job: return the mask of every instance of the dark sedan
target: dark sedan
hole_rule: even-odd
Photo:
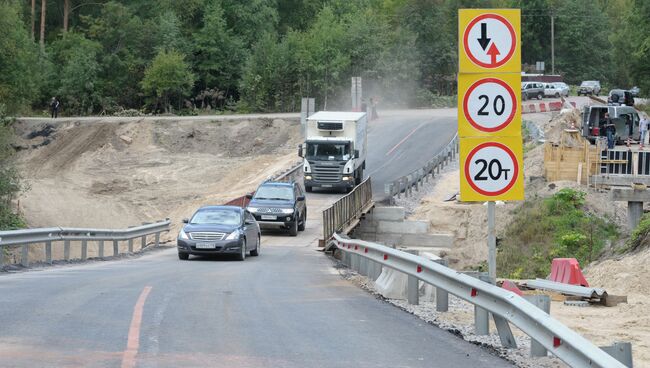
[[[179,259],[186,260],[192,255],[232,254],[236,254],[239,260],[243,261],[248,253],[252,256],[259,256],[261,241],[260,229],[254,217],[247,210],[233,206],[205,206],[196,211],[192,218],[183,220],[185,224],[179,233],[177,241],[177,246]]]

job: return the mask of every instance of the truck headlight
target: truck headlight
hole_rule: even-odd
[[[239,230],[235,230],[226,237],[225,240],[235,240],[239,239],[240,234]]]
[[[349,176],[343,176],[342,179],[343,181],[347,181],[351,179],[350,178]]]
[[[247,207],[247,210],[252,213],[254,213],[258,212],[258,208],[256,207]]]
[[[286,209],[281,209],[282,213],[285,214],[291,214],[295,211],[294,210],[293,208],[284,208]]]
[[[305,175],[304,178],[306,180],[312,180],[312,176],[310,175]]]
[[[182,228],[179,233],[179,234],[178,238],[184,240],[189,240],[189,237],[188,236]]]

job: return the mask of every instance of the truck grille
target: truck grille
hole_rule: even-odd
[[[221,240],[223,239],[226,234],[221,232],[193,232],[189,234],[189,235],[192,240],[210,241]]]
[[[342,167],[338,166],[330,166],[314,165],[312,166],[314,181],[322,183],[337,183],[341,181],[342,175]]]

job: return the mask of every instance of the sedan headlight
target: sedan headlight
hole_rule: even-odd
[[[189,238],[187,234],[182,228],[179,233],[179,234],[178,238],[181,239],[185,240],[189,240]]]
[[[286,209],[281,209],[281,212],[284,214],[291,214],[295,211],[294,210],[293,208],[284,208]]]
[[[224,239],[227,240],[235,240],[239,239],[240,234],[239,230],[235,230]]]
[[[254,213],[258,211],[258,208],[256,207],[247,207],[247,210],[252,213]]]

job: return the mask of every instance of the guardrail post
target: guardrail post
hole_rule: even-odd
[[[53,242],[49,241],[45,243],[46,262],[46,263],[51,264],[52,264],[52,243]],[[1,260],[0,263],[1,265]]]
[[[29,258],[28,256],[29,244],[24,244],[22,245],[21,258],[21,265],[25,267],[29,267]]]
[[[147,243],[146,244],[146,240],[147,236],[145,235],[143,235],[141,239],[141,250],[145,248]]]
[[[532,304],[541,309],[546,313],[550,313],[550,305],[551,300],[549,295],[525,295],[524,298]],[[547,352],[546,348],[538,342],[532,339],[531,340],[531,357],[543,357],[547,356]]]
[[[129,253],[133,253],[133,239],[129,239],[128,242],[128,249]]]
[[[489,312],[486,310],[475,305],[474,310],[475,308],[475,335],[489,335]],[[482,281],[489,282],[489,276],[483,272],[478,278]]]
[[[419,281],[415,276],[408,275],[407,280],[407,295],[408,303],[412,305],[419,305]],[[406,252],[417,256],[419,255],[419,251],[415,250],[406,250]]]
[[[64,243],[64,259],[67,261],[71,260],[70,259],[70,240],[65,240]]]
[[[0,245],[0,266],[3,266],[4,264],[4,255],[5,251],[4,247],[1,247]]]
[[[160,234],[158,231],[155,235],[155,247],[158,247],[159,245],[160,238]]]
[[[439,312],[447,312],[449,303],[448,302],[448,292],[440,287],[436,287],[436,310]],[[444,259],[440,259],[435,261],[435,262],[440,264],[446,267],[448,266],[448,260]]]
[[[601,347],[601,349],[613,357],[617,360],[622,363],[627,367],[632,368],[633,366],[633,360],[631,342],[614,342],[612,346]]]
[[[84,261],[87,259],[87,240],[82,240],[81,255],[81,260]]]
[[[119,253],[119,244],[118,240],[113,240],[113,256],[117,256]]]
[[[98,251],[99,253],[99,257],[102,258],[104,257],[104,240],[100,240],[98,245],[99,249]]]

